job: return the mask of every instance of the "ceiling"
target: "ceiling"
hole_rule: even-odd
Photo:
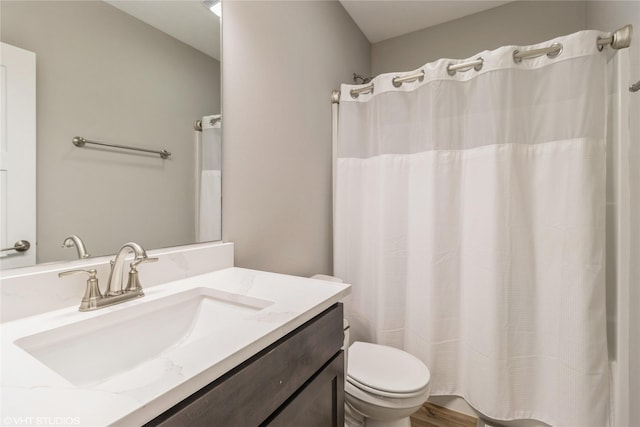
[[[370,42],[374,43],[463,17],[504,4],[511,1],[487,1],[483,0],[467,1],[456,0],[442,1],[420,0],[339,0],[342,5]],[[145,1],[117,0],[103,0],[115,7],[160,30],[214,58],[220,60],[220,19],[203,6],[201,0]]]
[[[370,42],[374,43],[453,20],[489,9],[511,2],[509,1],[464,1],[452,0],[446,1],[414,0],[410,1],[402,0],[339,0],[342,5]]]
[[[207,9],[200,0],[149,1],[113,0],[103,0],[111,5],[160,30],[214,58],[220,61],[220,19]]]

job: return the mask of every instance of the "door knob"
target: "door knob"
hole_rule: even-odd
[[[5,248],[1,249],[0,251],[2,252],[7,251],[11,251],[11,250],[19,252],[25,252],[29,250],[31,245],[29,241],[25,240],[20,240],[15,243],[13,247]]]

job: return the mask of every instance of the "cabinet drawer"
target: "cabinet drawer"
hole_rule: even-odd
[[[148,423],[147,426],[233,426],[244,427],[257,426],[264,422],[329,361],[339,352],[343,344],[343,315],[342,304],[336,304],[212,383],[205,387]]]

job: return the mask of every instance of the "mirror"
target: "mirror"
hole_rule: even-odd
[[[36,71],[36,259],[37,263],[77,259],[76,249],[60,247],[68,235],[80,235],[92,256],[114,254],[124,242],[135,241],[149,249],[220,239],[220,47],[220,21],[200,0],[152,1],[0,1],[0,41],[35,53]],[[91,141],[156,150],[166,150],[172,154],[166,160],[156,154],[88,144],[81,148],[74,146],[71,141],[76,135]],[[15,224],[9,222],[2,245],[13,245],[12,228]],[[3,261],[13,256],[2,251],[3,268],[11,267]],[[194,129],[196,120],[202,121],[202,132]],[[11,80],[11,70],[6,70],[7,82]]]

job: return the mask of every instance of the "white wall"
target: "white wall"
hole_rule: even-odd
[[[316,273],[332,273],[331,184],[331,114],[330,93],[342,82],[349,82],[353,72],[368,73],[370,66],[369,43],[337,1],[224,1],[223,6],[223,116],[223,240],[235,242],[237,266],[306,276]]]
[[[113,254],[126,241],[135,240],[148,249],[195,242],[194,139],[193,121],[204,115],[218,113],[220,106],[220,62],[101,1],[4,1],[0,2],[1,14],[0,38],[5,42],[37,53],[37,206],[38,262],[76,258],[75,249],[61,249],[62,238],[70,234],[80,234],[92,255]],[[77,135],[100,141],[168,150],[174,155],[164,162],[160,157],[117,153],[112,150],[78,149],[70,141]]]
[[[622,417],[627,416],[627,420],[620,422],[617,426],[633,425],[640,420],[640,351],[640,261],[640,191],[640,93],[631,94],[630,117],[630,134],[631,138],[629,162],[632,183],[631,188],[631,264],[629,298],[618,302],[626,306],[616,307],[616,299],[619,300],[616,289],[608,288],[608,305],[613,308],[612,312],[616,317],[611,324],[621,337],[612,342],[617,347],[613,352],[613,357],[620,362],[616,369],[624,369],[628,359],[629,373],[628,378],[624,374],[622,379],[623,393],[628,392],[627,408],[623,408]],[[588,28],[610,31],[632,23],[635,32],[629,52],[631,63],[631,83],[640,80],[640,1],[589,1],[586,8]],[[624,334],[619,334],[627,321],[629,328],[629,338],[624,340]],[[608,277],[611,278],[611,271],[614,263],[608,262]],[[630,314],[629,319],[625,319],[626,313]],[[620,356],[615,352],[623,352]],[[625,382],[628,379],[628,387]]]
[[[426,63],[442,58],[464,59],[484,50],[490,50],[506,45],[525,45],[538,43],[559,36],[585,29],[586,20],[585,1],[517,1],[499,7],[468,16],[449,22],[377,43],[372,45],[372,75],[390,72],[413,71]]]

